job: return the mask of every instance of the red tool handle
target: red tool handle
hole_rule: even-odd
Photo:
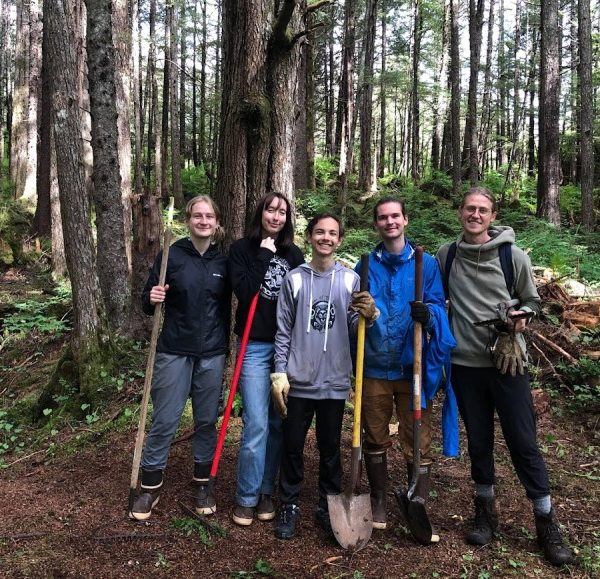
[[[249,310],[235,366],[227,402],[224,412],[223,418],[216,446],[210,473],[210,478],[214,479],[216,475],[223,448],[227,428],[240,375],[252,325],[259,297],[259,293],[257,293],[252,300]]]

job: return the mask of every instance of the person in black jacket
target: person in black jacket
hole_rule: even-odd
[[[231,245],[229,256],[229,269],[232,288],[238,300],[234,330],[237,336],[242,336],[252,299],[259,292],[259,298],[241,373],[240,389],[243,405],[243,428],[238,459],[236,506],[233,513],[234,522],[243,526],[251,525],[255,514],[259,520],[266,521],[275,518],[275,509],[272,499],[281,451],[281,420],[271,401],[270,392],[270,374],[273,369],[277,301],[284,277],[292,269],[304,262],[302,252],[293,243],[293,229],[290,203],[283,194],[274,192],[264,195],[259,201],[245,236]]]
[[[165,303],[164,324],[158,341],[151,392],[153,407],[152,425],[146,441],[141,464],[141,492],[134,502],[130,515],[132,519],[145,520],[150,517],[152,509],[158,502],[170,447],[187,400],[191,396],[195,429],[192,441],[194,464],[193,480],[196,486],[196,511],[200,514],[213,514],[216,510],[216,501],[208,485],[209,475],[217,437],[216,427],[225,360],[228,348],[231,290],[228,280],[227,260],[213,243],[219,229],[219,211],[213,200],[206,196],[197,196],[189,201],[186,208],[186,221],[190,236],[177,241],[170,247],[165,286],[158,285],[161,255],[157,256],[143,292],[143,310],[150,315],[157,304]]]

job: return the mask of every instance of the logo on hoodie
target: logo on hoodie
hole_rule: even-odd
[[[329,304],[329,318],[327,326],[330,330],[334,324],[335,318],[335,308],[332,302],[331,304],[325,296],[314,301],[311,310],[311,324],[312,328],[319,332],[324,332],[326,328],[328,304]]]
[[[273,300],[277,299],[285,276],[290,270],[290,265],[286,260],[279,256],[275,255],[271,260],[260,289],[261,296],[265,297],[266,299]]]

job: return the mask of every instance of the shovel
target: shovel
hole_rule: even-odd
[[[413,349],[414,353],[413,370],[413,465],[411,481],[406,495],[396,491],[396,496],[405,519],[413,536],[420,544],[427,545],[439,541],[439,535],[434,533],[425,508],[425,503],[423,497],[415,496],[420,474],[420,440],[421,418],[421,386],[422,364],[422,325],[418,322],[414,322],[414,338]],[[423,296],[423,247],[418,245],[415,249],[415,302],[422,302]]]
[[[162,315],[162,304],[157,304],[154,311],[153,322],[142,397],[138,427],[136,437],[130,482],[127,513],[131,513],[136,494],[142,452],[145,435],[145,428],[148,406],[148,402],[151,388],[156,350]],[[164,286],[165,282],[172,231],[171,232],[174,210],[174,198],[170,197],[167,221],[163,237],[163,250],[160,267],[158,285]]]
[[[343,548],[355,550],[364,547],[369,540],[372,532],[372,516],[370,494],[354,495],[359,478],[361,458],[361,412],[364,354],[365,330],[365,319],[361,315],[358,320],[354,410],[353,431],[351,461],[351,474],[344,492],[338,495],[328,495],[327,499],[331,525],[336,539]],[[361,259],[360,290],[366,292],[368,285],[368,272],[369,258],[368,254],[364,254]]]

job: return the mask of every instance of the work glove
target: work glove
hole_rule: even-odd
[[[286,373],[283,372],[279,373],[270,373],[271,383],[271,394],[276,408],[282,418],[286,418],[287,414],[287,400],[290,387]]]
[[[371,324],[379,317],[380,313],[371,294],[368,291],[352,292],[352,299],[350,307],[351,310],[358,313],[365,318],[366,324]]]
[[[522,375],[524,372],[524,364],[526,361],[526,355],[524,350],[517,339],[515,332],[507,332],[499,334],[492,349],[492,357],[495,367],[503,374],[510,372],[511,377],[515,377],[517,372]]]
[[[410,314],[413,321],[420,323],[425,327],[429,322],[430,318],[430,314],[428,306],[424,303],[419,301],[410,302]]]

